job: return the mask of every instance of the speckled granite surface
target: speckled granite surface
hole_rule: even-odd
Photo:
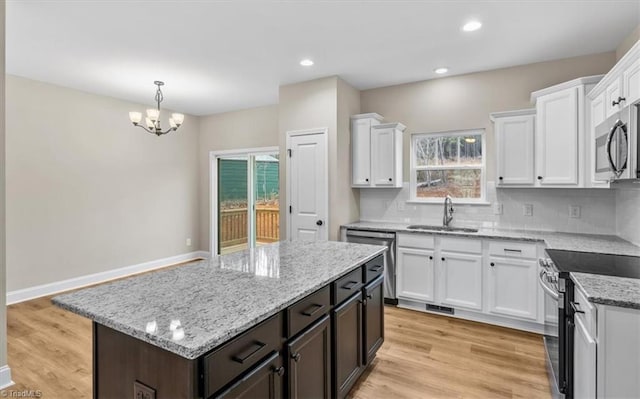
[[[640,279],[616,277],[581,273],[571,273],[571,278],[580,288],[586,295],[588,300],[594,303],[627,308],[640,309]]]
[[[302,243],[281,242],[260,247],[254,250],[216,257],[167,270],[150,273],[81,290],[52,298],[54,304],[104,325],[189,359],[196,358],[354,269],[365,262],[384,252],[386,247],[336,242]],[[169,327],[173,320],[179,320],[185,337],[173,340],[173,334]],[[147,333],[147,326],[155,321],[157,332]]]
[[[357,222],[343,225],[342,227],[364,230],[390,231],[417,234],[426,234],[449,235],[464,237],[527,241],[544,241],[548,248],[587,252],[619,254],[633,256],[640,256],[640,247],[618,237],[610,235],[593,235],[536,231],[513,230],[480,228],[477,233],[431,231],[408,229],[409,224],[377,222]]]

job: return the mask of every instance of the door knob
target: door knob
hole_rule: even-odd
[[[316,223],[316,225],[321,226],[323,225],[323,221],[321,220],[317,220]]]

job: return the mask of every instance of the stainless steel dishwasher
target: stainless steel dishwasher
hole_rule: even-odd
[[[389,249],[385,252],[384,259],[384,303],[397,305],[398,301],[396,295],[396,276],[395,253],[396,245],[395,243],[396,237],[395,233],[348,229],[346,231],[346,241],[352,243],[357,243],[386,246]]]

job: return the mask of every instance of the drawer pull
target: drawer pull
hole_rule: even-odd
[[[520,249],[514,249],[504,248],[504,252],[521,253],[522,253],[522,250]]]
[[[312,316],[325,307],[325,305],[319,304],[313,304],[301,312],[302,315],[311,317]]]
[[[383,266],[381,265],[377,265],[369,269],[370,271],[378,273],[376,272],[378,272],[383,269]]]
[[[255,341],[248,349],[244,351],[239,354],[232,357],[233,360],[239,363],[243,364],[249,359],[259,352],[268,345],[259,341]]]
[[[576,313],[580,313],[585,314],[585,312],[584,311],[579,309],[578,306],[581,305],[577,302],[571,302],[571,306],[575,314]]]
[[[359,287],[360,283],[356,281],[350,281],[350,282],[342,286],[343,289],[352,290],[357,287]]]

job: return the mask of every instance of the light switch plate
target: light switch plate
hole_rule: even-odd
[[[497,202],[493,204],[493,214],[496,215],[502,215],[503,213],[503,204],[501,203],[497,203]]]
[[[533,204],[524,204],[523,207],[523,215],[526,216],[530,217],[533,216]]]
[[[577,205],[569,205],[569,217],[572,218],[580,218],[581,216],[581,206]]]

